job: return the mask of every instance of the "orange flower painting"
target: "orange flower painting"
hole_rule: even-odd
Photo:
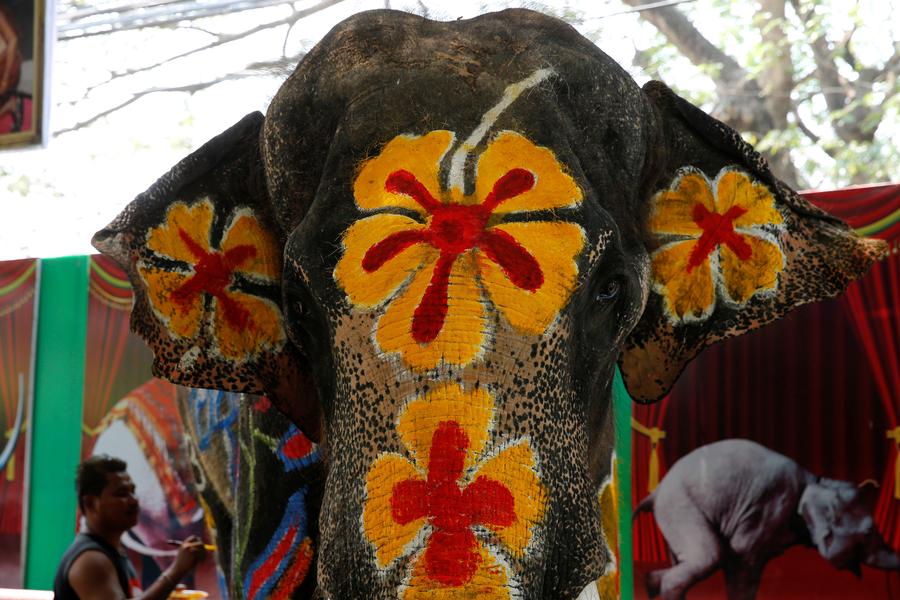
[[[771,191],[761,183],[753,181],[743,172],[729,168],[722,170],[713,182],[696,169],[683,170],[670,189],[655,194],[649,224],[651,230],[666,241],[651,257],[653,289],[663,296],[665,312],[673,324],[703,321],[712,314],[718,298],[733,306],[745,305],[753,296],[773,292],[777,289],[778,276],[785,266],[785,257],[777,238],[777,231],[783,228],[784,219],[775,206]]]
[[[333,274],[354,306],[366,309],[384,308],[376,326],[375,339],[382,352],[399,354],[408,365],[417,370],[433,369],[440,363],[469,364],[487,344],[491,326],[489,306],[493,306],[511,327],[533,336],[544,332],[567,302],[575,286],[578,272],[576,260],[586,242],[583,228],[572,222],[529,219],[507,222],[508,215],[575,207],[582,201],[582,192],[548,149],[537,146],[516,132],[503,132],[487,145],[477,162],[474,194],[465,197],[457,186],[443,189],[439,182],[439,165],[455,139],[450,131],[434,131],[422,136],[398,136],[386,145],[380,154],[364,164],[353,186],[356,203],[363,211],[379,211],[352,224],[343,235],[344,252]]]
[[[213,205],[205,199],[190,206],[177,202],[168,209],[164,222],[148,232],[147,247],[154,252],[153,258],[139,261],[138,272],[148,290],[148,297],[155,314],[166,323],[169,331],[180,338],[191,339],[198,336],[206,323],[211,324],[215,348],[223,358],[236,362],[246,361],[264,348],[279,348],[285,341],[280,308],[271,300],[240,289],[235,285],[238,279],[259,285],[277,285],[281,270],[281,259],[275,241],[249,210],[236,210],[226,225],[219,247],[212,247]]]
[[[493,423],[494,404],[491,395],[483,389],[467,391],[455,384],[446,384],[408,403],[398,418],[397,432],[411,458],[395,453],[382,454],[368,472],[362,521],[364,533],[374,549],[377,567],[384,568],[402,556],[412,555],[412,565],[402,596],[406,600],[425,598],[510,598],[509,573],[500,556],[478,532],[488,530],[511,556],[522,557],[531,544],[535,526],[542,521],[546,508],[546,490],[539,478],[536,458],[528,440],[523,439],[491,449],[488,444]]]

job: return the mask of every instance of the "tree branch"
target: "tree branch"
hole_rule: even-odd
[[[70,127],[54,131],[54,135],[60,135],[78,130],[91,125],[97,121],[114,113],[130,105],[140,99],[153,93],[186,92],[191,94],[225,81],[236,80],[258,76],[257,73],[244,72],[231,74],[205,82],[181,86],[151,88],[134,93],[130,98],[83,121],[77,123]]]

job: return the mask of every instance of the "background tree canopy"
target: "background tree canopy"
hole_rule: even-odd
[[[303,55],[339,20],[362,10],[386,7],[414,12],[433,19],[451,20],[509,7],[527,7],[564,18],[620,63],[640,84],[651,78],[663,80],[682,95],[735,128],[766,154],[776,174],[797,188],[827,188],[897,179],[900,160],[900,27],[900,0],[477,0],[112,0],[58,0],[51,128],[54,136],[46,150],[4,151],[0,174],[0,197],[29,199],[15,203],[12,222],[21,222],[0,232],[0,258],[90,252],[90,235],[176,161],[251,110],[265,110],[269,100]],[[47,237],[56,244],[49,250],[34,241]]]

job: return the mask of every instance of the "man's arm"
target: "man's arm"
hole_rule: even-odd
[[[104,553],[96,550],[86,550],[77,557],[69,569],[68,576],[69,583],[81,600],[121,600],[126,598],[118,579],[114,565]]]
[[[77,557],[69,569],[68,578],[71,586],[82,600],[124,600],[126,596],[121,588],[114,565],[103,552],[92,550],[87,550]],[[202,541],[192,535],[180,548],[174,564],[168,569],[146,590],[139,596],[137,600],[165,600],[175,588],[176,584],[200,562],[205,555]]]

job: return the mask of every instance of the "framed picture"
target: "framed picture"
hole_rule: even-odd
[[[52,0],[0,0],[0,148],[15,145],[44,144],[47,140],[47,102],[49,53],[52,40],[48,19],[49,9],[52,5]]]

